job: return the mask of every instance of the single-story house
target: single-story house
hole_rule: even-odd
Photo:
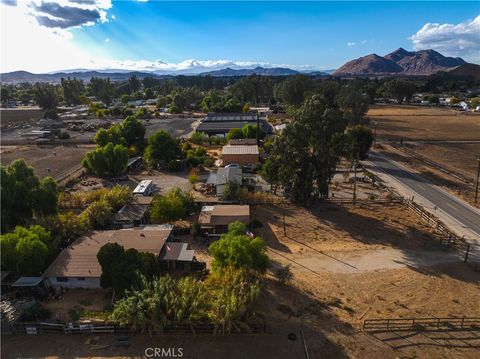
[[[221,167],[223,168],[218,168],[217,173],[211,173],[208,178],[206,184],[215,186],[216,190],[216,195],[220,196],[224,193],[225,186],[228,181],[232,181],[236,182],[241,185],[242,181],[242,168],[227,168]]]
[[[102,271],[101,267],[97,259],[97,254],[101,247],[108,243],[117,243],[127,249],[134,248],[140,252],[153,253],[158,259],[166,242],[173,240],[173,226],[169,225],[148,225],[150,226],[140,227],[133,229],[110,230],[104,231],[95,231],[78,239],[62,251],[48,268],[43,275],[46,281],[47,285],[54,287],[79,288],[100,288],[100,278]]]
[[[250,209],[249,205],[216,205],[214,206],[203,206],[198,220],[201,229],[203,233],[214,234],[225,233],[228,229],[229,224],[235,221],[239,221],[247,225],[250,220]]]
[[[149,208],[148,204],[133,203],[124,206],[116,213],[113,216],[113,224],[114,228],[131,228],[139,226],[144,225],[148,222],[147,213]]]
[[[259,162],[259,150],[258,145],[229,145],[223,146],[222,152],[222,156],[223,164],[226,165],[236,163],[244,165],[249,164],[254,164]]]

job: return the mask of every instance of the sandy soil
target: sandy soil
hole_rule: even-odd
[[[57,178],[79,167],[86,152],[92,149],[92,147],[86,146],[2,146],[1,161],[2,165],[7,165],[14,160],[23,158],[27,163],[34,167],[35,172],[38,177],[42,178],[46,176],[50,176]]]
[[[480,131],[480,114],[476,113],[468,113],[445,109],[414,106],[376,105],[370,107],[367,115],[370,119],[378,122],[377,133],[378,137],[385,137],[390,139],[419,140],[478,140]]]
[[[78,311],[78,312],[89,311],[93,312],[104,311],[106,307],[110,305],[112,297],[111,291],[99,289],[71,289],[62,294],[62,299],[41,302],[43,306],[51,311],[53,316],[55,316],[59,320],[67,322],[71,320],[69,314],[68,315],[69,310],[74,309]]]

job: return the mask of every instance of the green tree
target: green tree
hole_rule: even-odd
[[[102,128],[98,130],[94,137],[94,141],[99,147],[103,147],[110,143],[117,145],[122,145],[126,147],[127,143],[125,139],[122,134],[122,127],[120,124],[116,124],[107,129]]]
[[[250,124],[246,124],[242,127],[242,131],[244,138],[255,139],[257,138],[257,133],[259,138],[263,138],[265,137],[265,133],[261,128],[259,133],[259,129],[257,125]]]
[[[228,201],[229,200],[238,200],[240,193],[241,185],[237,182],[232,180],[228,180],[225,185],[222,195],[220,196],[222,200]]]
[[[127,94],[123,94],[120,98],[121,103],[125,105],[131,100],[130,96]]]
[[[406,81],[398,79],[393,79],[395,80],[390,80],[384,83],[383,90],[386,95],[396,99],[401,104],[404,100],[408,103],[410,102],[413,95],[415,93],[416,87],[415,83],[410,81]]]
[[[338,102],[346,120],[351,125],[364,124],[364,116],[368,110],[368,106],[369,100],[363,94],[359,84],[355,83],[351,83],[351,84],[343,86],[340,91],[339,96]]]
[[[230,225],[227,233],[222,235],[220,239],[209,246],[209,251],[214,258],[212,265],[215,270],[232,266],[236,268],[243,268],[264,274],[270,264],[266,252],[266,245],[262,238],[259,237],[251,238],[245,234],[247,227],[234,223]],[[245,231],[241,234],[243,228]]]
[[[82,221],[88,222],[89,227],[92,227],[96,229],[103,229],[107,227],[110,223],[111,218],[113,210],[106,199],[101,199],[93,202],[82,212],[81,217]]]
[[[128,149],[121,145],[116,145],[109,143],[103,147],[98,148],[87,153],[82,161],[82,165],[87,169],[100,177],[114,177],[126,172],[129,154],[128,153]]]
[[[44,111],[44,117],[48,118],[57,119],[57,108],[59,100],[57,90],[55,86],[50,84],[40,83],[35,85],[35,99],[40,108]]]
[[[139,274],[151,280],[158,273],[159,267],[155,256],[151,253],[142,253],[133,248],[126,250],[117,243],[108,243],[101,247],[97,255],[98,261],[102,268],[102,272],[100,280],[100,285],[104,288],[113,288],[121,296],[126,290],[139,285]]]
[[[162,223],[175,221],[187,217],[188,215],[194,207],[195,203],[193,197],[190,193],[182,191],[180,188],[173,188],[164,195],[155,195],[151,205],[150,213],[150,217],[153,223]]]
[[[89,93],[97,98],[107,105],[110,105],[115,89],[109,78],[105,79],[96,77],[92,77],[87,87]]]
[[[305,75],[296,75],[292,76],[289,76],[275,87],[275,97],[286,104],[291,105],[296,107],[300,106],[306,97],[309,92],[313,89],[313,84],[311,78]]]
[[[227,138],[228,140],[235,139],[239,139],[244,138],[244,134],[241,128],[231,128],[227,134]]]
[[[163,130],[160,130],[148,138],[148,144],[145,151],[145,158],[148,162],[151,167],[155,167],[159,166],[165,168],[172,161],[176,160],[179,156],[181,152],[177,142],[170,134]]]
[[[56,249],[52,248],[51,235],[42,226],[35,225],[28,228],[17,226],[13,232],[0,236],[2,266],[3,265],[9,270],[14,271],[22,275],[29,276],[38,276],[45,268],[46,262],[49,255]]]
[[[36,177],[32,167],[27,165],[23,159],[14,160],[9,166],[1,166],[1,225],[3,231],[13,228],[15,225],[22,224],[31,219],[34,214],[39,215],[53,214],[57,212],[57,187],[53,179],[47,177],[41,181]]]
[[[270,167],[278,169],[278,180],[288,192],[292,200],[306,206],[319,197],[328,197],[328,186],[335,172],[336,166],[343,151],[345,121],[341,111],[334,107],[330,107],[324,96],[315,95],[306,100],[295,116],[295,120],[276,138],[272,151]]]
[[[61,80],[61,84],[63,91],[64,100],[67,105],[78,105],[82,103],[81,96],[85,90],[85,87],[83,81],[79,79],[67,77],[66,79],[62,77]]]
[[[134,93],[140,90],[141,86],[141,82],[135,75],[130,77],[129,76],[128,82],[130,93]]]
[[[144,138],[146,130],[144,124],[140,121],[134,116],[129,116],[122,122],[121,129],[121,133],[123,138],[125,139],[128,146],[134,145],[141,146],[143,145]]]
[[[351,159],[356,159],[365,160],[373,142],[372,130],[366,126],[360,125],[356,125],[358,126],[351,127],[347,129],[347,156]]]

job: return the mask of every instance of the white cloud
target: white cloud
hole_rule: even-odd
[[[110,38],[106,38],[104,41],[108,43],[109,41],[110,43]]]
[[[445,55],[464,57],[469,60],[476,63],[480,62],[480,15],[474,19],[457,24],[451,24],[427,23],[413,35],[409,38],[413,43],[414,50],[433,49],[440,52]]]
[[[91,55],[83,51],[72,43],[73,34],[68,30],[72,27],[90,26],[98,22],[106,22],[106,12],[111,6],[111,0],[63,0],[52,2],[36,0],[34,1],[18,1],[15,5],[5,6],[2,1],[1,22],[1,71],[3,72],[23,69],[28,71],[45,72],[62,69],[82,67],[92,61]]]
[[[347,46],[351,47],[355,45],[355,42],[349,42],[348,41]]]
[[[363,44],[365,44],[369,41],[365,40],[362,40],[361,43]]]

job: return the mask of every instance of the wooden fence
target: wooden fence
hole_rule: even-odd
[[[457,330],[480,331],[480,318],[474,317],[465,317],[461,318],[406,318],[384,319],[366,319],[363,323],[363,330],[366,332],[380,332],[403,331],[452,331]]]
[[[407,207],[415,213],[430,226],[434,228],[436,232],[440,234],[447,243],[448,244],[454,244],[463,239],[454,233],[441,221],[435,216],[416,203],[410,200],[406,200],[405,203]]]
[[[128,327],[117,326],[111,323],[60,323],[38,322],[16,322],[10,323],[2,322],[1,331],[1,335],[27,335],[50,334],[98,334],[102,333],[121,334],[130,334],[141,333]],[[214,323],[204,322],[206,323],[169,325],[164,326],[162,330],[158,330],[148,331],[147,334],[155,335],[170,334],[214,334],[217,328]],[[264,333],[266,330],[265,323],[262,321],[251,323],[247,325],[239,325],[237,329],[232,330],[230,334]]]

